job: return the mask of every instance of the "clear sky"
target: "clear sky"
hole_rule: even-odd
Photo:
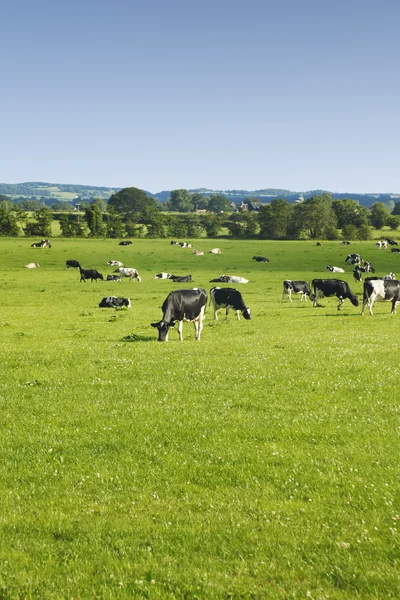
[[[400,132],[400,3],[396,0],[246,0],[219,0],[196,2],[189,0],[64,0],[13,0],[0,6],[0,183],[39,181],[118,187],[136,186],[154,192],[179,188],[246,189],[283,188],[295,191],[322,189],[340,192],[400,192],[399,136]]]

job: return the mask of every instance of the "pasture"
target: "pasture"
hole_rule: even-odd
[[[362,284],[353,282],[352,267],[343,264],[347,253],[357,252],[374,264],[377,276],[393,271],[400,279],[400,256],[376,249],[370,241],[343,246],[336,242],[295,242],[199,240],[192,245],[206,253],[202,257],[162,240],[133,240],[133,245],[121,248],[116,240],[52,240],[52,250],[30,249],[31,239],[0,239],[1,347],[0,598],[163,598],[252,598],[375,599],[400,597],[400,525],[398,359],[399,315],[390,315],[390,303],[376,303],[373,318],[346,301],[339,312],[336,298],[324,298],[318,308],[294,295],[292,303],[281,301],[283,280],[334,276],[323,268],[328,264],[346,268],[342,277],[361,298]],[[173,328],[168,343],[160,344],[150,323],[161,319],[161,304],[171,289],[212,286],[209,280],[224,274],[237,274],[249,279],[248,285],[235,285],[252,311],[250,322],[221,312],[216,323],[208,305],[201,342],[195,342],[193,323],[184,323],[182,344]],[[79,271],[63,269],[67,258],[107,275],[115,269],[106,265],[111,258],[138,269],[143,281],[79,283]],[[98,309],[100,299],[109,295],[131,297],[132,309]],[[193,283],[175,284],[169,280],[152,280],[159,271],[193,276]],[[270,263],[253,262],[253,255],[267,256]],[[32,260],[41,264],[39,269],[23,269]],[[216,245],[222,249],[222,255],[207,254]]]

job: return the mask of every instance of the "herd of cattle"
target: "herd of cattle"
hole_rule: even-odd
[[[194,322],[196,340],[200,340],[208,297],[206,290],[202,288],[194,288],[170,291],[161,308],[163,315],[160,321],[151,323],[151,327],[158,329],[158,341],[168,341],[169,329],[178,323],[178,331],[181,342],[183,321]],[[301,301],[311,298],[314,308],[318,306],[319,298],[336,296],[339,300],[338,311],[342,306],[347,298],[356,307],[360,304],[357,295],[352,292],[348,283],[339,279],[323,279],[317,278],[312,280],[312,285],[302,280],[284,280],[283,287],[282,301],[287,297],[292,303],[292,294],[301,295]],[[362,316],[367,306],[371,315],[374,301],[390,301],[392,305],[391,313],[396,314],[396,305],[400,300],[400,282],[395,279],[394,272],[383,277],[371,276],[364,279],[362,307]],[[250,310],[245,304],[240,292],[234,288],[213,287],[210,291],[210,302],[213,306],[214,320],[218,320],[217,311],[225,307],[227,319],[230,308],[236,311],[237,319],[242,314],[245,319],[250,319]],[[124,267],[122,261],[108,260],[107,265],[117,267],[115,271],[107,276],[107,281],[122,281],[123,277],[142,282],[137,269]],[[364,261],[359,254],[353,253],[347,256],[344,263],[354,266],[353,276],[356,281],[361,281],[362,273],[376,273],[370,262]],[[103,275],[94,269],[83,269],[77,260],[66,260],[65,268],[79,269],[81,282],[103,280]],[[99,304],[100,308],[110,308],[131,307],[130,299],[113,296],[103,297]],[[192,282],[192,275],[179,276],[165,272],[154,274],[154,279],[170,279],[175,282]],[[249,283],[244,277],[222,275],[209,281],[211,282],[228,283]],[[329,265],[325,268],[334,273],[345,273],[343,268]],[[32,247],[51,247],[49,240],[43,240],[39,243],[32,244]],[[375,244],[381,249],[387,249],[388,241],[382,241]],[[255,255],[252,259],[261,262],[270,262],[267,258]],[[185,247],[192,247],[187,242],[170,242]],[[31,268],[39,266],[39,263],[29,263],[26,267]],[[209,252],[219,254],[221,250],[217,248]],[[133,242],[125,241],[119,245],[127,245]],[[400,252],[393,248],[391,252]]]

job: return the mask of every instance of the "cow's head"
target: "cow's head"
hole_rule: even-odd
[[[242,313],[243,317],[248,320],[252,319],[251,318],[250,313],[251,313],[250,308],[247,308],[242,311]]]
[[[168,340],[168,336],[169,328],[175,324],[176,323],[172,323],[162,320],[156,323],[151,323],[151,326],[157,328],[159,334],[158,341],[163,342],[163,341],[167,342]]]

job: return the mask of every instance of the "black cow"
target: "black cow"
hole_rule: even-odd
[[[65,269],[70,268],[76,268],[80,269],[81,267],[80,263],[78,261],[74,260],[67,260],[65,265]]]
[[[269,259],[261,256],[253,256],[253,260],[257,261],[258,262],[269,262]]]
[[[391,248],[391,252],[394,253],[400,253],[400,249],[398,248]]]
[[[387,241],[389,245],[396,246],[399,244],[394,240],[391,238],[386,238]]]
[[[113,308],[117,308],[125,306],[128,308],[131,308],[131,303],[129,298],[121,298],[113,296],[108,296],[110,297],[104,297],[99,304],[100,309],[101,308],[106,307]]]
[[[128,240],[126,241],[122,241],[118,244],[121,246],[127,246],[132,244],[132,241],[128,241]]]
[[[361,315],[364,315],[365,306],[368,305],[370,315],[373,315],[372,308],[375,301],[392,301],[392,309],[391,314],[396,314],[396,305],[400,300],[400,281],[394,280],[389,280],[370,278],[366,278],[364,283],[363,302]]]
[[[301,294],[301,301],[305,300],[306,302],[308,296],[312,301],[314,298],[309,283],[305,281],[299,280],[284,280],[283,284],[283,288],[282,301],[284,300],[286,294],[292,303],[291,294]]]
[[[213,287],[210,291],[210,304],[212,301],[214,313],[214,319],[218,321],[217,311],[221,308],[226,308],[226,317],[227,319],[230,308],[236,311],[237,319],[240,320],[240,312],[246,320],[250,320],[250,309],[245,306],[241,293],[234,288],[227,288]]]
[[[90,279],[92,283],[95,280],[99,279],[104,280],[103,275],[96,270],[92,269],[93,270],[88,270],[80,268],[79,267],[81,277],[80,282],[84,281],[85,283],[87,279]]]
[[[314,307],[318,306],[318,297],[322,295],[327,297],[336,296],[339,300],[338,310],[340,310],[345,299],[349,299],[354,306],[358,306],[359,302],[357,297],[351,290],[347,282],[336,279],[314,279],[312,283],[314,290]]]
[[[178,276],[172,275],[171,278],[174,282],[192,282],[192,277],[190,273],[189,275],[183,276]]]
[[[151,326],[157,328],[159,334],[158,341],[168,341],[168,336],[169,328],[174,326],[178,321],[178,330],[180,341],[183,341],[182,330],[184,321],[194,322],[196,336],[196,340],[200,341],[200,337],[203,325],[203,320],[207,302],[207,291],[201,288],[194,288],[192,289],[185,289],[173,291],[168,295],[161,308],[163,312],[163,317],[161,321],[155,323],[151,323]]]

